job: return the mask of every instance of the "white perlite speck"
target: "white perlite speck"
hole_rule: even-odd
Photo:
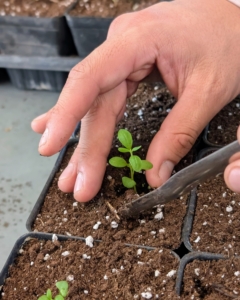
[[[234,274],[235,276],[239,276],[240,275],[240,271],[238,271],[234,272]]]
[[[160,271],[159,270],[155,270],[155,274],[154,272],[156,278],[157,277],[160,275]]]
[[[49,253],[48,255],[47,253],[44,257],[44,260],[47,261],[50,257]]]
[[[156,102],[157,101],[157,97],[153,97],[152,100],[152,102]]]
[[[118,223],[116,221],[112,221],[111,223],[111,227],[115,229],[116,228],[118,227]]]
[[[61,219],[64,221],[62,222],[67,222],[69,220],[66,218]]]
[[[224,198],[228,195],[227,194],[225,191],[222,195],[223,199]]]
[[[231,205],[230,205],[226,207],[226,211],[228,212],[232,212],[233,209]]]
[[[88,294],[88,290],[84,290],[84,294]]]
[[[160,230],[159,228],[159,233],[165,233],[166,229],[165,231],[165,228],[161,228]]]
[[[93,237],[92,236],[88,236],[87,238],[86,236],[85,242],[87,246],[92,247],[93,247]]]
[[[137,251],[137,255],[141,255],[142,253],[142,249],[138,249]]]
[[[161,212],[157,213],[154,217],[154,219],[159,220],[163,219],[163,212]]]
[[[66,215],[67,214],[67,210],[64,210],[63,214]]]
[[[97,230],[101,224],[101,222],[99,220],[93,227],[94,230]]]
[[[54,242],[58,241],[58,238],[56,234],[53,234],[52,237],[52,242]]]
[[[71,253],[68,251],[64,251],[62,254],[62,256],[67,256]]]
[[[144,115],[143,114],[142,108],[141,110],[140,108],[137,114],[140,116]]]
[[[31,266],[34,265],[34,264],[33,260],[30,264]]]
[[[141,296],[146,299],[151,299],[152,297],[152,293],[148,292],[145,292],[141,293]]]
[[[83,259],[90,259],[92,257],[87,255],[88,254],[84,254],[82,255]]]
[[[104,280],[107,280],[108,278],[108,276],[106,275],[104,275]]]
[[[206,226],[207,225],[207,221],[204,221],[203,224],[203,226]]]
[[[200,272],[200,269],[198,268],[197,267],[194,271],[197,276],[199,276]]]
[[[74,280],[74,276],[72,275],[68,275],[66,279],[68,280],[66,281],[70,281],[70,282]]]
[[[152,235],[156,235],[156,231],[151,231],[150,234]]]
[[[171,277],[175,275],[176,274],[176,270],[172,270],[165,276],[170,277]]]
[[[78,202],[74,202],[73,205],[73,207],[77,207],[78,206]]]
[[[222,130],[222,126],[220,124],[217,128],[217,129]]]
[[[105,216],[105,219],[108,220],[109,220],[110,216]]]
[[[200,240],[201,239],[199,235],[194,241],[196,243],[198,243]]]

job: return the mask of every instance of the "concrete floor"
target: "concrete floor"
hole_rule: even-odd
[[[27,218],[43,187],[58,156],[56,155],[50,158],[42,157],[39,155],[37,149],[40,136],[32,131],[30,127],[30,123],[33,118],[45,112],[55,104],[58,98],[58,93],[47,92],[43,91],[25,91],[19,90],[13,87],[10,82],[0,82],[0,130],[1,134],[0,139],[0,270],[1,270],[14,244],[18,237],[27,232],[25,225]]]

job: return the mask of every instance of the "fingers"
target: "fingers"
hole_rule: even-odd
[[[51,155],[60,150],[66,143],[73,131],[78,121],[82,119],[87,113],[93,104],[98,95],[105,93],[116,87],[122,82],[127,79],[130,74],[141,69],[143,70],[135,79],[139,81],[149,73],[148,66],[155,63],[154,53],[157,51],[151,51],[151,41],[148,42],[149,51],[145,52],[145,46],[140,40],[147,41],[143,37],[144,33],[142,30],[141,37],[138,29],[133,32],[128,32],[110,39],[105,42],[90,55],[72,69],[62,92],[56,105],[48,114],[46,123],[34,119],[33,128],[39,132],[45,130],[39,145],[39,152],[43,155]],[[146,30],[145,35],[149,36]]]
[[[47,119],[48,121],[48,115],[49,114],[45,113],[41,115],[36,118],[31,122],[31,126],[34,131],[38,133],[43,133],[46,127]]]
[[[240,193],[240,153],[238,153],[232,157],[230,161],[230,163],[225,170],[224,174],[224,178],[227,185],[230,189],[238,193]],[[239,126],[237,134],[238,140],[240,143],[240,128]]]
[[[199,135],[207,124],[212,118],[216,112],[214,110],[219,108],[216,102],[216,109],[210,109],[210,104],[203,97],[203,93],[199,92],[194,87],[193,89],[187,88],[185,91],[164,121],[160,129],[152,141],[148,151],[147,158],[153,165],[152,169],[146,172],[147,180],[151,187],[158,187],[164,183],[170,176],[174,167],[189,151]]]
[[[124,112],[127,92],[127,87],[126,83],[122,83],[121,85],[107,93],[99,97],[94,106],[90,110],[87,115],[83,118],[81,126],[81,136],[79,144],[74,153],[67,167],[63,172],[59,180],[59,188],[65,192],[70,192],[74,190],[74,197],[77,201],[84,202],[91,200],[96,195],[100,188],[106,167],[107,158],[112,144],[112,140],[116,123],[118,119],[120,119]],[[110,105],[112,101],[116,101],[117,105],[115,106]]]

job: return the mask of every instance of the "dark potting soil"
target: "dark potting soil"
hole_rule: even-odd
[[[178,299],[174,291],[176,272],[178,265],[178,259],[173,256],[169,250],[163,249],[148,250],[125,246],[117,242],[113,243],[94,243],[93,247],[91,248],[81,241],[54,241],[56,242],[32,239],[25,243],[23,249],[11,267],[9,275],[2,289],[0,299],[7,300],[34,300],[45,293],[49,287],[52,291],[54,297],[57,292],[55,285],[56,281],[67,280],[69,284],[68,300],[91,299],[104,299],[108,300],[117,299],[151,299],[146,297],[152,294],[152,299]]]
[[[197,204],[190,241],[194,250],[204,251],[216,253],[221,253],[225,255],[240,255],[240,195],[233,192],[227,188],[222,175],[220,175],[212,179],[205,182],[205,183],[198,187],[197,194]]]
[[[74,16],[79,16],[83,15],[86,16],[109,17],[115,17],[119,15],[124,13],[131,12],[143,9],[159,2],[159,0],[134,0],[136,1],[128,0],[104,0],[100,1],[96,0],[80,0],[73,10],[69,13]]]
[[[57,186],[57,182],[61,173],[68,163],[74,149],[69,149],[64,158],[63,162],[59,171],[56,175],[44,201],[42,208],[35,221],[32,229],[36,231],[82,236],[92,235],[96,239],[101,239],[107,241],[114,241],[118,240],[129,243],[169,248],[170,249],[175,249],[181,244],[181,229],[184,216],[186,212],[187,196],[162,206],[154,208],[152,211],[142,214],[138,219],[118,220],[114,213],[109,209],[108,202],[117,210],[132,199],[132,194],[122,186],[121,177],[125,175],[129,176],[128,171],[124,168],[118,169],[108,165],[101,190],[93,200],[86,204],[77,203],[74,199],[72,194],[67,194],[60,191]],[[175,101],[166,89],[162,90],[145,85],[141,87],[141,94],[139,91],[129,100],[125,118],[122,122],[123,128],[127,128],[132,132],[135,142],[135,146],[142,145],[142,149],[138,151],[140,156],[144,158],[150,141],[158,129],[160,124],[168,113]],[[143,174],[137,174],[136,177],[138,193],[140,194],[149,192],[148,185]],[[115,142],[120,146],[115,137],[112,149],[109,157],[115,156],[120,154],[115,146]],[[179,167],[183,167],[192,162],[192,155],[188,155]],[[164,219],[156,220],[156,215],[162,211]],[[98,227],[98,222],[102,222]],[[150,88],[152,92],[148,92]]]
[[[210,124],[207,137],[208,137],[209,142],[210,142],[217,145],[225,145],[230,143],[236,140],[237,138],[237,130],[240,124],[240,97],[239,95],[236,99],[222,109],[219,113],[210,123]]]
[[[20,16],[43,17],[52,17],[61,16],[65,13],[67,9],[75,0],[5,0],[0,2],[0,16],[8,15],[15,16]]]
[[[239,299],[240,291],[240,259],[235,257],[226,260],[204,261],[196,260],[188,264],[185,269],[184,278],[184,289],[182,297],[185,299],[190,299],[199,300],[203,299],[208,300],[222,300]]]

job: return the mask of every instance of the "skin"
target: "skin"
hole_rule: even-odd
[[[100,189],[116,123],[121,119],[125,109],[126,97],[134,93],[140,81],[152,71],[153,67],[157,66],[168,88],[178,100],[152,141],[146,158],[153,163],[154,168],[146,172],[147,182],[154,187],[160,186],[168,179],[174,166],[190,150],[196,139],[209,121],[228,103],[240,93],[240,8],[225,0],[187,0],[176,0],[172,2],[160,3],[141,11],[122,15],[115,19],[112,24],[105,42],[71,70],[68,79],[56,105],[45,114],[33,120],[32,125],[33,130],[43,135],[39,145],[40,154],[50,156],[57,152],[66,144],[78,121],[82,119],[81,139],[67,167],[59,178],[59,188],[66,193],[74,190],[74,198],[81,202],[89,201]],[[240,192],[240,156],[234,156],[225,171],[224,177],[228,186],[236,192]],[[238,139],[240,142],[240,130],[238,130]]]

